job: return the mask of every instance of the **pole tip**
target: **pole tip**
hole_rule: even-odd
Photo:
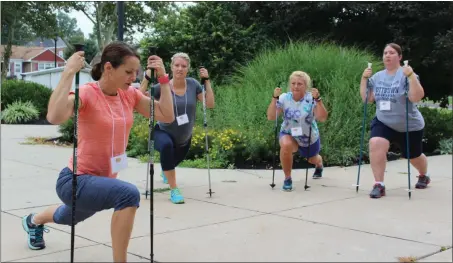
[[[404,62],[404,66],[408,66],[408,60],[405,60]]]
[[[368,68],[371,69],[372,65],[372,63],[368,63]]]

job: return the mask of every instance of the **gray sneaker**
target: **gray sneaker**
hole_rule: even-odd
[[[372,191],[370,193],[370,198],[380,198],[384,196],[385,196],[385,186],[382,186],[382,185],[378,183],[374,185]]]

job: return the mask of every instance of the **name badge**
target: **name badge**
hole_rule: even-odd
[[[177,122],[179,126],[189,123],[189,120],[187,114],[182,114],[184,115],[181,115],[176,118],[177,120]]]
[[[122,170],[126,168],[127,168],[128,164],[127,159],[127,154],[125,153],[111,158],[111,163],[112,173],[117,173]]]
[[[388,111],[392,108],[391,107],[390,101],[380,101],[380,110],[383,111]]]
[[[303,136],[302,129],[301,127],[293,127],[295,128],[291,128],[291,132],[292,136],[302,136],[302,134]]]

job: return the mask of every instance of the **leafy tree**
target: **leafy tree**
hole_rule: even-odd
[[[53,7],[52,2],[36,2],[14,1],[12,2],[2,2],[1,7],[1,18],[2,30],[6,29],[7,33],[6,47],[2,55],[3,59],[3,64],[1,76],[3,80],[6,76],[6,75],[9,64],[10,57],[12,53],[12,46],[16,38],[16,34],[15,30],[21,27],[27,27],[34,32],[36,36],[45,37],[54,37],[52,30],[48,29],[56,26],[56,17],[53,11]]]
[[[86,62],[89,64],[99,51],[96,41],[92,38],[87,39],[81,38],[73,38],[69,39],[69,42],[74,43],[83,43],[85,44],[84,49]],[[75,53],[75,49],[71,46],[67,48],[66,48],[64,52],[64,58],[67,59],[73,54]]]
[[[57,17],[57,23],[55,31],[56,31],[56,35],[60,36],[64,42],[65,42],[66,46],[71,47],[70,39],[79,39],[83,40],[84,39],[84,35],[80,28],[77,27],[77,20],[74,18],[70,18],[66,13],[59,11],[58,10]]]
[[[116,1],[103,1],[101,2],[63,2],[62,7],[64,11],[75,10],[80,11],[94,24],[94,33],[98,46],[98,50],[102,50],[107,44],[116,39],[118,25]],[[133,1],[129,2],[124,2],[125,8],[124,19],[125,17],[124,30],[125,40],[129,38],[129,41],[136,32],[142,32],[146,29],[146,25],[150,24],[158,13],[172,5],[170,2],[148,2]],[[146,13],[145,6],[152,10]]]
[[[391,41],[402,45],[404,58],[409,59],[410,64],[420,76],[425,90],[425,95],[431,99],[446,102],[446,95],[451,95],[453,82],[452,72],[453,36],[452,31],[453,3],[449,2],[269,2],[240,2],[202,2],[181,11],[181,13],[158,18],[155,33],[142,42],[143,47],[153,43],[165,48],[161,52],[165,54],[179,50],[186,51],[196,63],[208,63],[209,67],[218,74],[219,79],[226,79],[236,65],[244,63],[254,56],[264,47],[268,45],[267,40],[282,44],[299,40],[315,39],[319,42],[335,42],[347,47],[358,47],[366,49],[381,57],[384,46]]]
[[[155,45],[159,47],[158,55],[160,56],[168,63],[172,55],[177,52],[184,52],[188,53],[191,59],[192,73],[197,75],[197,68],[201,65],[207,67],[210,72],[211,77],[220,82],[226,79],[235,69],[239,64],[244,62],[251,58],[254,53],[265,41],[265,37],[260,34],[261,31],[257,28],[255,22],[248,25],[242,25],[237,23],[239,16],[235,14],[235,10],[225,3],[199,2],[198,4],[164,15],[158,16],[155,23],[155,31],[141,42],[141,46],[145,50],[144,57],[148,56],[147,49],[148,45]]]

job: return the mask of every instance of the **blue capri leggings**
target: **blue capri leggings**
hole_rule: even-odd
[[[117,179],[105,177],[89,175],[77,175],[76,210],[75,224],[83,221],[98,212],[114,208],[114,212],[128,207],[139,207],[140,199],[140,194],[136,186],[127,182]],[[57,209],[53,216],[54,222],[58,224],[71,225],[72,215],[72,171],[66,166],[60,173],[56,186],[56,192],[64,204]]]
[[[154,132],[155,148],[160,154],[160,158],[162,170],[165,171],[174,170],[176,166],[183,161],[187,154],[190,148],[191,142],[191,138],[185,145],[181,146],[175,145],[173,137],[168,133],[160,129],[156,124]]]

